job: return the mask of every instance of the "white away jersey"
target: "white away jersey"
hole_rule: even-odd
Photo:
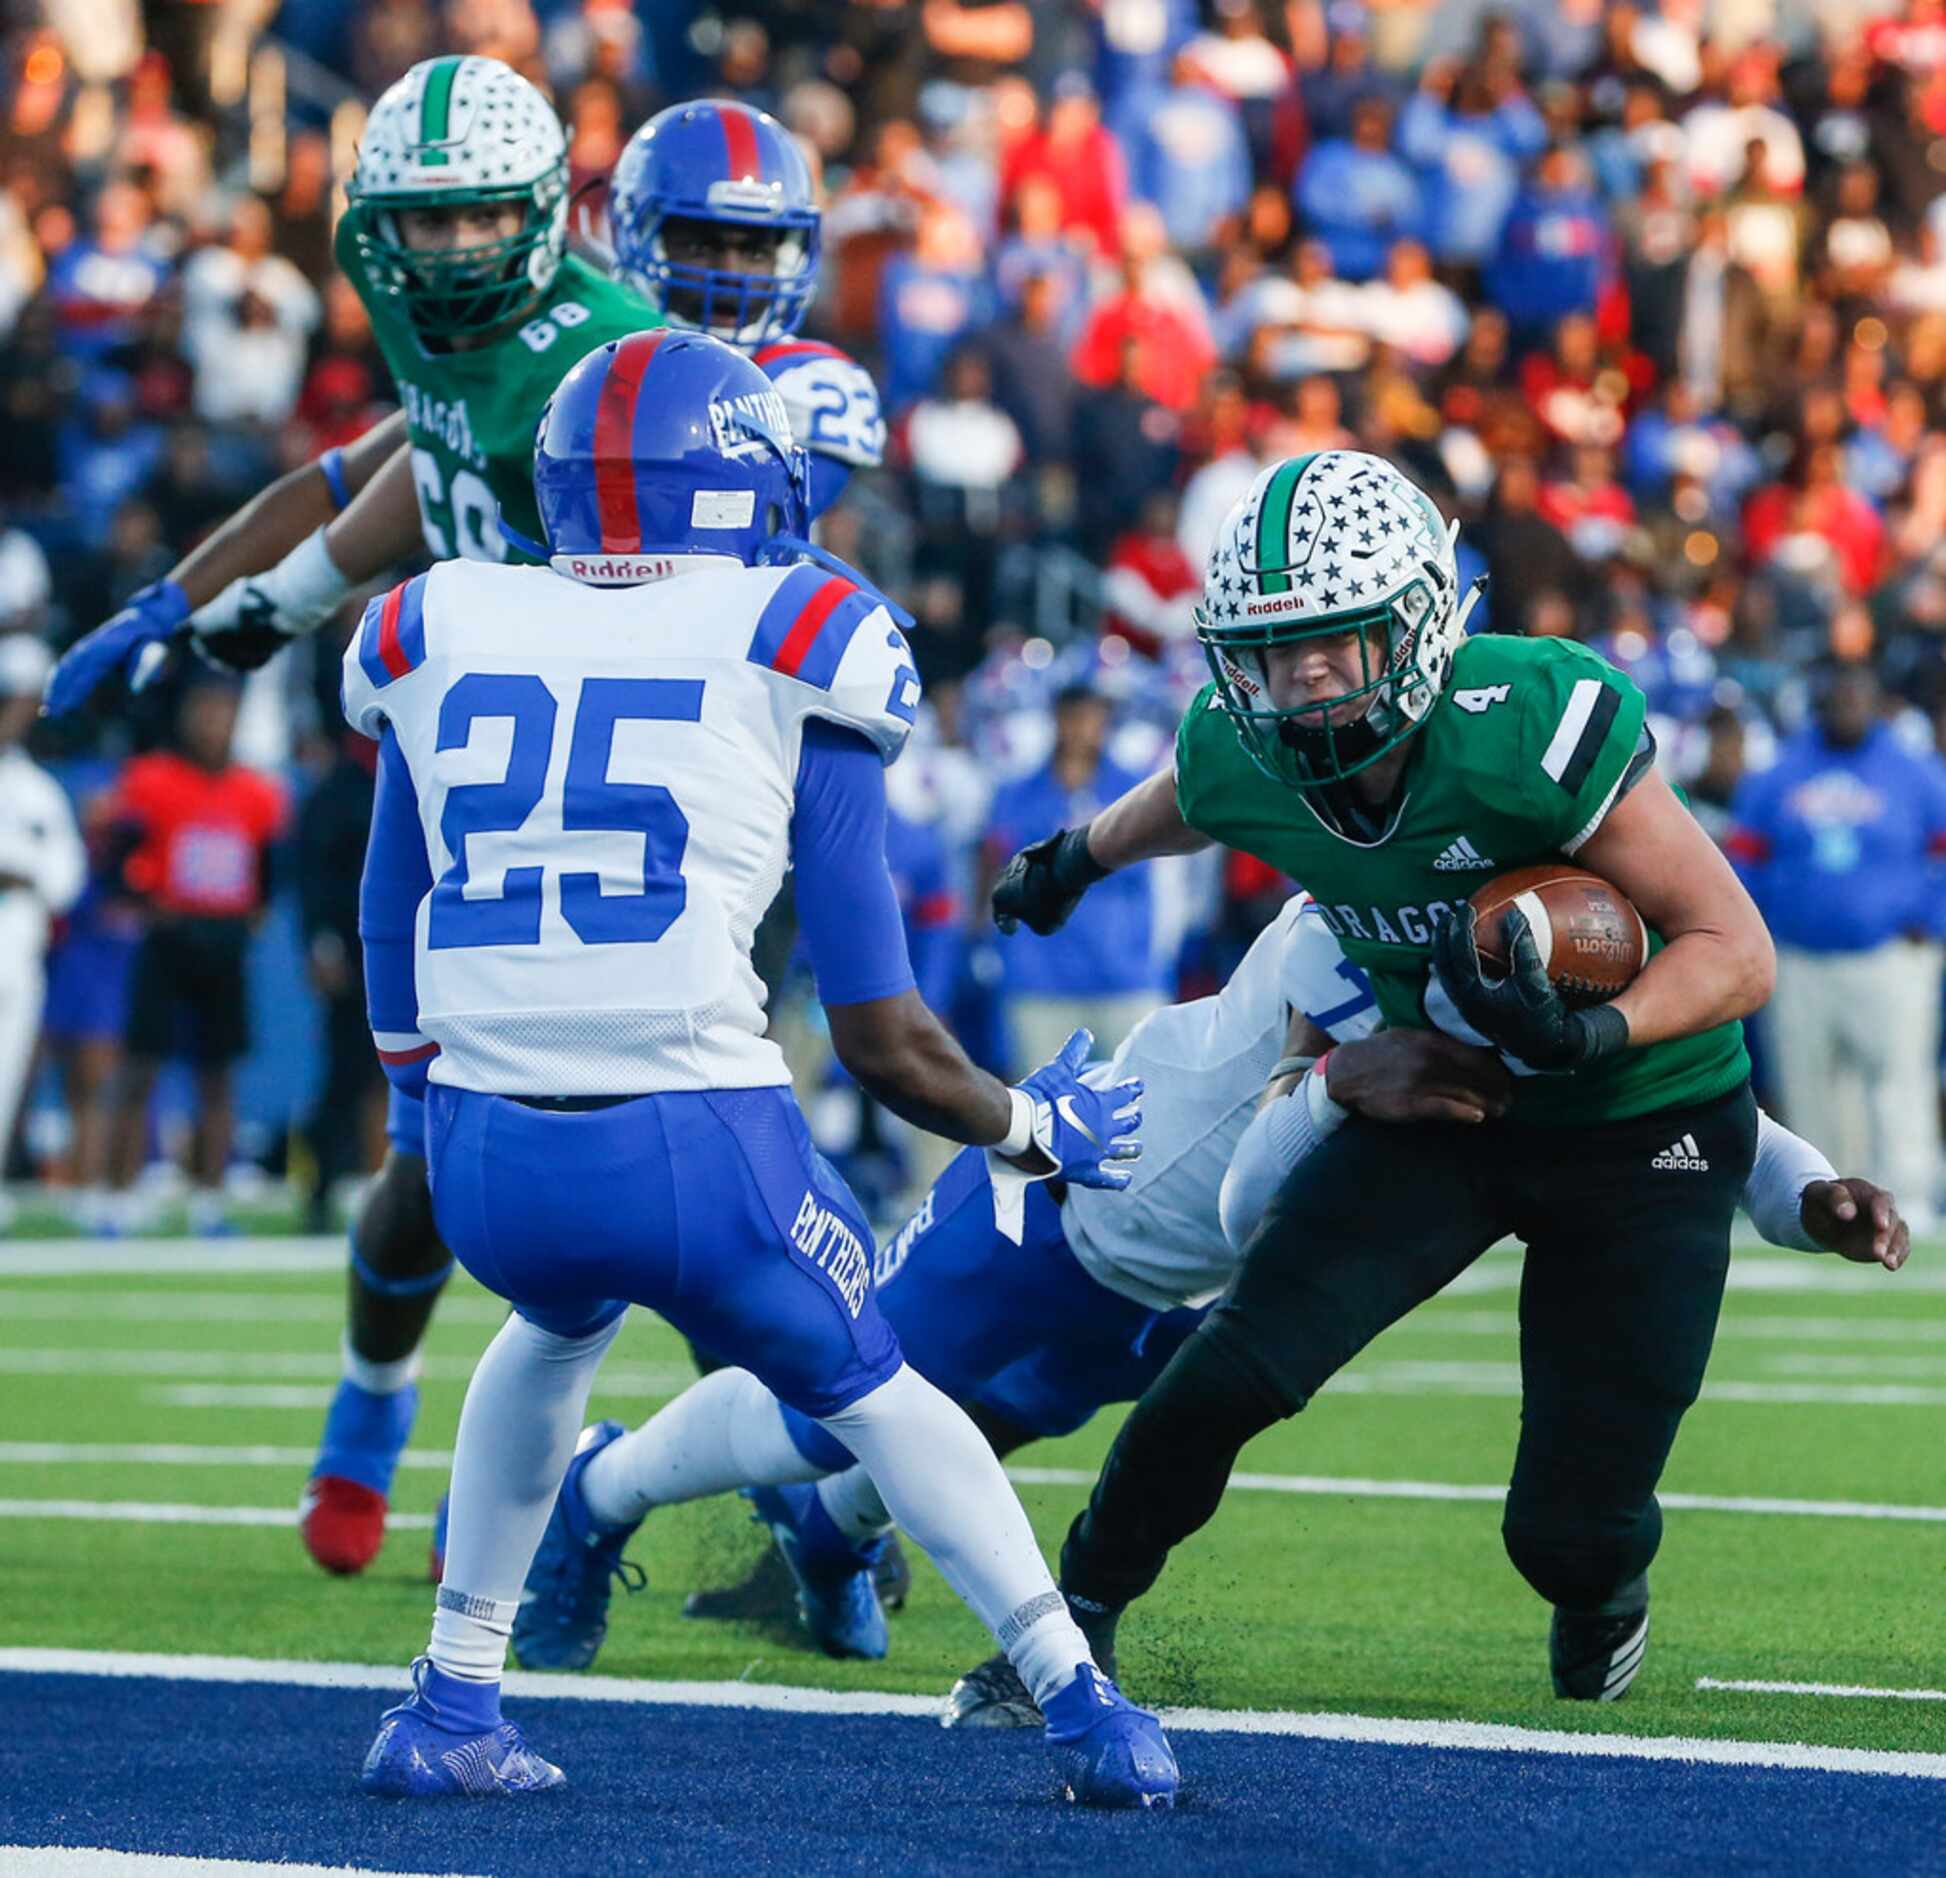
[[[753,933],[785,873],[804,722],[821,717],[861,732],[890,763],[911,728],[920,692],[904,640],[873,596],[816,566],[752,569],[724,560],[690,556],[664,578],[626,587],[586,586],[546,568],[446,561],[373,603],[344,658],[345,716],[370,737],[390,724],[412,780],[434,886],[417,907],[414,957],[420,1035],[439,1046],[431,1080],[508,1094],[610,1094],[786,1084],[783,1056],[764,1036],[763,987],[749,960]]]
[[[1338,1042],[1368,1035],[1380,1025],[1375,997],[1364,973],[1346,959],[1308,895],[1299,893],[1265,927],[1219,995],[1154,1011],[1127,1037],[1104,1075],[1111,1082],[1138,1075],[1145,1080],[1142,1159],[1135,1164],[1133,1184],[1121,1193],[1071,1186],[1061,1211],[1067,1238],[1083,1269],[1107,1288],[1158,1310],[1208,1303],[1226,1288],[1237,1263],[1220,1227],[1218,1200],[1224,1175],[1283,1049],[1291,1009],[1299,1010]]]

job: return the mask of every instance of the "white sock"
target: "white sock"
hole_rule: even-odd
[[[865,1543],[889,1531],[894,1523],[878,1488],[865,1468],[855,1465],[840,1473],[827,1476],[818,1482],[817,1494],[826,1512],[840,1532],[855,1543]]]
[[[429,1651],[433,1663],[449,1674],[479,1681],[499,1680],[514,1611],[577,1440],[599,1363],[619,1330],[621,1319],[589,1338],[565,1339],[542,1330],[517,1315],[508,1319],[477,1365],[466,1395],[455,1448],[445,1560]]]
[[[389,1362],[374,1362],[360,1356],[353,1348],[347,1335],[341,1343],[342,1374],[348,1380],[372,1394],[387,1395],[400,1392],[417,1380],[420,1370],[420,1353],[416,1349],[405,1357]]]
[[[701,1379],[635,1431],[614,1442],[588,1464],[580,1480],[584,1500],[597,1521],[610,1527],[633,1523],[655,1506],[673,1504],[752,1486],[777,1485],[816,1480],[824,1470],[804,1457],[791,1439],[776,1398],[753,1375],[738,1369],[723,1369]]]
[[[869,1470],[897,1524],[925,1550],[954,1589],[990,1629],[1038,1703],[1044,1703],[1071,1681],[1077,1664],[1092,1664],[1091,1653],[1050,1576],[1024,1511],[991,1448],[962,1410],[909,1367],[902,1367],[888,1382],[823,1423]]]

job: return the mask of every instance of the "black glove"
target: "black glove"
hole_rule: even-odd
[[[990,898],[999,931],[1012,934],[1023,921],[1036,933],[1047,937],[1064,925],[1087,888],[1113,871],[1098,864],[1087,849],[1087,826],[1077,829],[1064,829],[1022,849],[1011,858],[996,883]]]
[[[203,629],[191,628],[194,647],[208,662],[238,674],[257,670],[292,642],[295,636],[277,623],[277,609],[271,598],[247,586],[232,623]]]
[[[1625,1048],[1630,1038],[1627,1017],[1609,1004],[1579,1010],[1569,1006],[1548,978],[1526,918],[1517,907],[1507,910],[1504,927],[1511,968],[1503,979],[1485,978],[1475,936],[1477,910],[1469,903],[1439,919],[1433,938],[1433,969],[1464,1020],[1497,1047],[1537,1070],[1570,1070]]]

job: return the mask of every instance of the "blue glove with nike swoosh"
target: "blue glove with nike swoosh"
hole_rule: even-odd
[[[170,640],[188,619],[191,608],[182,587],[168,579],[140,589],[113,618],[81,639],[63,655],[48,682],[43,709],[56,718],[78,709],[104,680],[118,673],[128,680],[145,652]]]
[[[1057,1174],[1071,1184],[1110,1189],[1126,1188],[1132,1180],[1131,1164],[1140,1158],[1140,1102],[1146,1085],[1138,1078],[1107,1085],[1102,1069],[1086,1074],[1093,1037],[1086,1028],[1074,1031],[1055,1059],[1033,1072],[1018,1086],[1033,1102],[1032,1147],[1053,1164],[1047,1177]]]

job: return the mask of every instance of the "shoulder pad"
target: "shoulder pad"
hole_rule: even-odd
[[[1339,1042],[1364,1036],[1379,1028],[1380,1019],[1375,993],[1367,974],[1345,956],[1337,940],[1325,924],[1316,902],[1307,894],[1300,894],[1287,924],[1279,966],[1279,981],[1284,1002]]]
[[[883,461],[886,431],[879,394],[868,372],[841,350],[818,341],[791,340],[758,349],[752,360],[768,375],[785,403],[795,441],[813,455],[829,458],[853,468],[875,468]]]
[[[346,649],[343,662],[342,705],[347,722],[362,735],[376,738],[388,717],[385,690],[423,664],[427,653],[425,608],[428,574],[419,574],[368,603],[359,626]]]
[[[759,615],[746,658],[773,675],[798,717],[820,717],[858,731],[874,744],[887,764],[898,756],[915,721],[921,686],[906,641],[881,602],[849,580],[805,563],[786,570]]]

